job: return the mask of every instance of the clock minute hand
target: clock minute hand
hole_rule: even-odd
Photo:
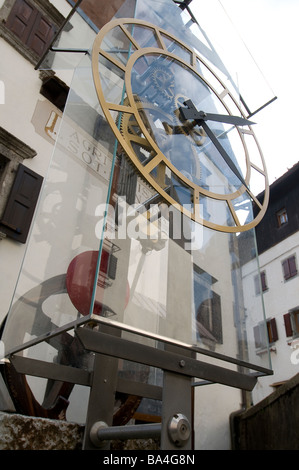
[[[238,116],[226,115],[217,114],[203,113],[203,117],[199,119],[201,119],[205,121],[207,120],[230,124],[238,126],[248,125],[252,125],[255,124],[255,123],[247,119]]]
[[[245,187],[249,190],[248,186],[243,177],[236,166],[235,165],[226,151],[222,146],[215,135],[214,134],[207,124],[203,121],[200,124],[203,128],[207,135],[215,146],[229,167],[238,178]]]
[[[196,121],[205,121],[209,120],[219,122],[230,124],[238,126],[249,125],[253,125],[255,123],[245,118],[238,116],[226,115],[218,114],[206,113],[202,111],[198,111],[194,105],[191,100],[188,100],[183,103],[188,107],[186,108],[179,108],[181,116],[186,120],[192,119]]]

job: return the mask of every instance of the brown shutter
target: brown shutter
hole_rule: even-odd
[[[14,5],[8,18],[6,25],[12,32],[22,40],[22,42],[26,43],[30,34],[31,30],[33,26],[38,13],[37,9],[25,1],[23,0],[16,0]]]
[[[278,334],[277,330],[276,319],[274,318],[270,320],[271,334],[271,336],[273,337],[269,338],[270,342],[274,342],[278,340]]]
[[[297,269],[295,256],[291,256],[288,260],[289,261],[289,265],[290,275],[291,277],[296,275],[297,273]]]
[[[34,212],[43,180],[41,176],[21,164],[19,164],[15,180],[13,184],[9,198],[0,224],[0,228],[7,236],[16,240],[22,243],[26,242],[27,237]]]
[[[33,28],[29,36],[26,44],[35,52],[40,56],[41,56],[45,49],[46,49],[47,45],[51,40],[53,36],[55,31],[54,26],[50,23],[40,14],[38,14]]]
[[[283,261],[282,265],[283,267],[285,281],[292,277],[296,275],[297,273],[296,259],[295,256],[292,256],[287,259]]]
[[[284,279],[286,280],[290,278],[290,273],[288,260],[284,260],[282,264],[283,268],[284,275]]]
[[[25,0],[16,0],[7,21],[6,26],[11,31],[27,46],[40,56],[41,56],[46,47],[53,37],[55,32],[54,26],[33,6]]]
[[[284,322],[285,326],[286,336],[289,337],[293,336],[293,332],[291,320],[291,314],[289,313],[285,314],[284,313],[283,319],[284,317]]]
[[[268,290],[267,289],[266,273],[264,270],[262,273],[261,271],[260,277],[261,275],[261,279],[262,291]]]

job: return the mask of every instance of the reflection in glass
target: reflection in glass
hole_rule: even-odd
[[[240,187],[241,182],[225,163],[222,156],[197,122],[190,123],[182,118],[179,110],[187,99],[195,102],[196,109],[225,115],[227,111],[216,96],[202,79],[179,63],[166,57],[148,54],[136,60],[132,72],[132,91],[142,120],[148,133],[169,161],[181,172],[208,190],[222,194],[232,192]],[[245,155],[237,130],[226,124],[216,122],[209,124],[212,131],[228,154],[230,159],[236,163],[235,153],[244,156],[240,172],[245,176],[247,171]],[[207,170],[214,175],[219,174],[219,181],[209,182]],[[186,153],[190,155],[190,161],[183,157]]]

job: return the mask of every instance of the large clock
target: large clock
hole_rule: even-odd
[[[184,43],[172,34],[156,26],[137,19],[117,19],[105,25],[98,34],[93,45],[92,58],[93,77],[98,98],[104,114],[125,154],[130,159],[139,175],[156,194],[194,221],[216,230],[224,232],[241,232],[256,226],[263,216],[267,206],[269,194],[267,173],[263,157],[253,130],[254,123],[247,119],[239,103],[237,93],[229,89],[224,78],[217,75],[210,64],[198,51]],[[254,177],[263,183],[264,199],[257,198],[252,189]]]

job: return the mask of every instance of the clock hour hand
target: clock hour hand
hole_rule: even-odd
[[[219,141],[207,124],[203,121],[200,124],[203,128],[206,134],[210,139],[229,167],[238,178],[245,187],[249,190],[248,186],[243,177],[236,166],[235,165],[226,151],[220,143]]]
[[[230,124],[238,126],[249,125],[253,125],[255,123],[245,118],[238,116],[226,115],[218,114],[206,113],[202,111],[198,111],[190,99],[184,102],[185,107],[187,108],[179,107],[180,113],[184,120],[188,120],[192,119],[196,121],[200,120],[201,121],[209,121],[207,120],[213,121]]]

